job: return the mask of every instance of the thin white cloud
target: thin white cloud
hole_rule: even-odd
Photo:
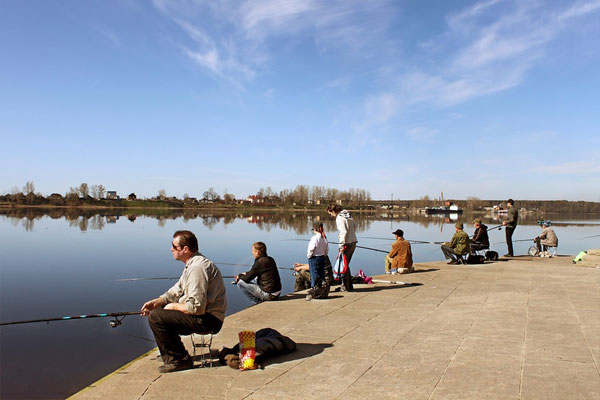
[[[435,139],[439,132],[438,130],[425,127],[416,127],[406,131],[407,136],[416,141],[427,143],[432,143],[434,139]]]
[[[109,29],[105,27],[99,26],[95,26],[94,29],[99,33],[106,39],[113,43],[115,45],[119,47],[123,46],[122,45],[121,42],[119,38],[114,32]]]
[[[248,37],[262,37],[264,33],[286,31],[303,24],[302,17],[316,8],[315,2],[303,0],[250,0],[243,3],[239,10],[239,14],[242,24],[243,29]]]
[[[367,44],[380,35],[386,15],[386,6],[390,0],[374,0],[366,3],[361,0],[246,0],[241,2],[229,0],[154,0],[153,3],[157,10],[173,20],[194,42],[194,46],[182,44],[177,39],[172,40],[185,49],[184,54],[200,66],[207,69],[225,79],[243,85],[254,77],[274,56],[279,49],[280,43],[274,44],[273,39],[290,38],[292,43],[300,32],[312,38],[315,45],[325,54],[330,49],[348,48],[355,53],[357,49],[363,49],[365,58],[368,52]]]
[[[596,175],[600,174],[600,162],[593,160],[578,160],[580,161],[575,161],[552,165],[552,164],[536,167],[534,170],[540,173],[562,175],[576,176],[587,175]]]
[[[574,5],[557,16],[556,20],[560,21],[568,19],[575,17],[583,16],[590,13],[598,11],[600,8],[600,0],[596,0],[592,1],[580,1],[574,4]]]
[[[548,56],[548,47],[566,28],[578,23],[579,19],[600,10],[600,0],[580,1],[567,8],[550,8],[547,3],[532,1],[511,1],[487,0],[477,3],[447,17],[448,30],[437,37],[421,41],[420,49],[432,62],[413,66],[401,64],[390,67],[384,83],[396,82],[391,91],[386,87],[385,93],[398,108],[394,110],[387,110],[385,114],[391,118],[399,114],[401,110],[417,105],[451,106],[480,97],[504,91],[521,84],[531,70]],[[368,111],[363,118],[364,124],[385,123],[385,118],[374,119]],[[378,96],[370,93],[367,100]]]

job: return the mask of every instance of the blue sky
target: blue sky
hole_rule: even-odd
[[[81,183],[100,184],[123,195],[155,196],[161,188],[169,194],[199,196],[210,187],[243,197],[269,185],[275,192],[299,184],[368,189],[373,198],[418,198],[424,195],[460,198],[600,200],[600,0],[552,1],[520,0],[448,1],[276,0],[216,1],[185,0],[43,1],[3,0],[0,4],[0,132],[3,150],[0,165],[0,193],[33,180],[40,193],[65,192]]]

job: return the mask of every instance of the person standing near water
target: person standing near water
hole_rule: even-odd
[[[159,297],[144,303],[141,309],[141,315],[148,316],[149,325],[153,333],[164,364],[158,368],[160,374],[193,368],[193,361],[180,339],[180,335],[188,335],[194,333],[207,332],[216,333],[220,331],[224,320],[227,306],[227,298],[221,272],[213,262],[198,252],[198,240],[191,231],[175,231],[171,245],[171,252],[175,260],[183,262],[185,267],[179,280],[172,288]]]
[[[325,257],[327,257],[329,251],[327,238],[324,232],[323,225],[322,223],[315,223],[313,230],[314,234],[308,245],[307,254],[308,261],[311,280],[311,287],[314,287],[318,279],[325,280]]]
[[[513,257],[514,255],[513,249],[512,236],[518,224],[518,220],[519,216],[518,211],[514,206],[514,199],[507,199],[507,219],[502,223],[506,227],[505,232],[508,252],[503,257]]]
[[[356,233],[356,225],[349,212],[337,204],[330,204],[327,209],[328,213],[335,218],[338,231],[339,243],[339,252],[345,256],[347,264],[347,270],[343,277],[343,288],[347,291],[353,291],[353,286],[351,278],[350,263],[353,254],[356,248],[357,242]]]

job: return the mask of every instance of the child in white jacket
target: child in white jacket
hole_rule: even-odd
[[[314,287],[318,277],[322,280],[325,280],[325,258],[328,254],[328,242],[323,227],[323,223],[315,223],[313,230],[314,234],[308,245],[307,251],[307,255],[311,280],[311,287]]]

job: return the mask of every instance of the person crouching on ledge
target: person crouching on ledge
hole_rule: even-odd
[[[411,246],[409,242],[403,238],[403,232],[401,229],[397,229],[394,233],[396,240],[392,245],[392,249],[385,258],[385,274],[406,274],[414,271]]]

